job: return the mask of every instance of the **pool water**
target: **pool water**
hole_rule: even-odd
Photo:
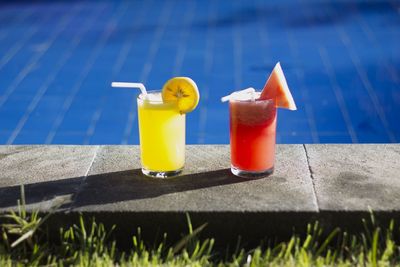
[[[187,143],[229,143],[228,105],[220,102],[221,97],[233,91],[249,87],[262,88],[275,63],[280,61],[298,108],[295,112],[278,110],[277,143],[383,143],[400,142],[400,1],[270,1],[149,1],[48,1],[0,3],[0,144],[139,144],[136,105],[137,90],[110,88],[111,81],[136,81],[144,83],[148,89],[160,89],[166,80],[173,76],[189,76],[197,82],[201,96],[199,107],[187,116]]]

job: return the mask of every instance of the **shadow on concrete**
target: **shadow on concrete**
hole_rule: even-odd
[[[157,197],[162,195],[193,190],[242,182],[247,181],[231,174],[230,169],[222,169],[214,171],[178,176],[173,178],[161,179],[151,178],[143,175],[140,169],[100,174],[87,177],[73,206],[79,207],[88,205],[112,203],[122,201]]]
[[[166,194],[224,185],[243,182],[247,180],[234,176],[229,169],[222,169],[214,171],[178,176],[173,178],[163,179],[151,178],[143,175],[140,169],[136,169],[125,171],[106,173],[85,177],[78,177],[30,184],[24,185],[26,204],[34,204],[55,199],[59,197],[71,196],[67,199],[74,199],[73,203],[65,203],[61,208],[76,207],[80,207],[88,205],[103,204],[139,199],[152,198]],[[17,200],[21,197],[20,185],[0,188],[0,208],[11,207],[16,206]]]
[[[78,177],[74,178],[50,181],[28,184],[24,185],[25,193],[25,198],[26,204],[34,204],[54,200],[59,197],[73,196],[78,190],[83,181],[84,177]],[[0,208],[15,207],[17,204],[17,200],[21,199],[21,185],[5,187],[0,188]],[[64,206],[68,205],[67,202]]]

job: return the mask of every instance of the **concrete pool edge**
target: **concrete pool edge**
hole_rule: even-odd
[[[328,227],[338,225],[350,229],[361,222],[361,218],[368,217],[371,210],[384,221],[400,216],[400,181],[400,144],[334,144],[300,145],[277,145],[276,170],[272,176],[257,180],[246,180],[235,177],[229,171],[229,145],[188,145],[185,171],[181,176],[166,180],[152,179],[143,176],[140,171],[139,146],[66,146],[60,145],[0,146],[0,213],[15,208],[20,194],[20,184],[24,184],[28,211],[39,210],[46,213],[58,202],[62,205],[54,215],[52,221],[62,223],[71,220],[78,214],[93,216],[104,222],[122,224],[121,229],[135,229],[135,225],[145,224],[152,233],[157,227],[161,232],[168,229],[185,230],[185,213],[189,212],[195,223],[208,222],[207,231],[211,234],[221,235],[224,229],[232,235],[253,235],[292,234],[295,229],[305,229],[307,222],[319,220]]]

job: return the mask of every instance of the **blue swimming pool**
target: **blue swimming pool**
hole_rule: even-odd
[[[400,1],[395,1],[201,1],[151,1],[70,1],[0,2],[0,144],[138,144],[136,103],[137,90],[111,89],[110,81],[142,81],[149,89],[158,89],[172,76],[190,76],[197,82],[201,95],[199,107],[187,116],[187,143],[229,143],[228,106],[220,102],[220,97],[232,91],[248,87],[261,88],[276,62],[280,61],[298,107],[296,112],[279,110],[277,143],[373,143],[400,142]]]

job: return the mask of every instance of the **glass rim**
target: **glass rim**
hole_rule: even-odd
[[[147,99],[142,96],[144,96],[141,92],[137,97],[138,100],[145,101],[152,103],[164,103],[162,99],[160,100],[155,100]],[[159,93],[160,95],[162,91],[160,90],[151,90],[146,92],[148,93],[146,94],[154,94]]]
[[[274,100],[272,99],[254,99],[256,100],[248,99],[245,100],[241,99],[229,99],[229,102],[274,102]],[[255,91],[255,93],[260,93],[263,91]]]

